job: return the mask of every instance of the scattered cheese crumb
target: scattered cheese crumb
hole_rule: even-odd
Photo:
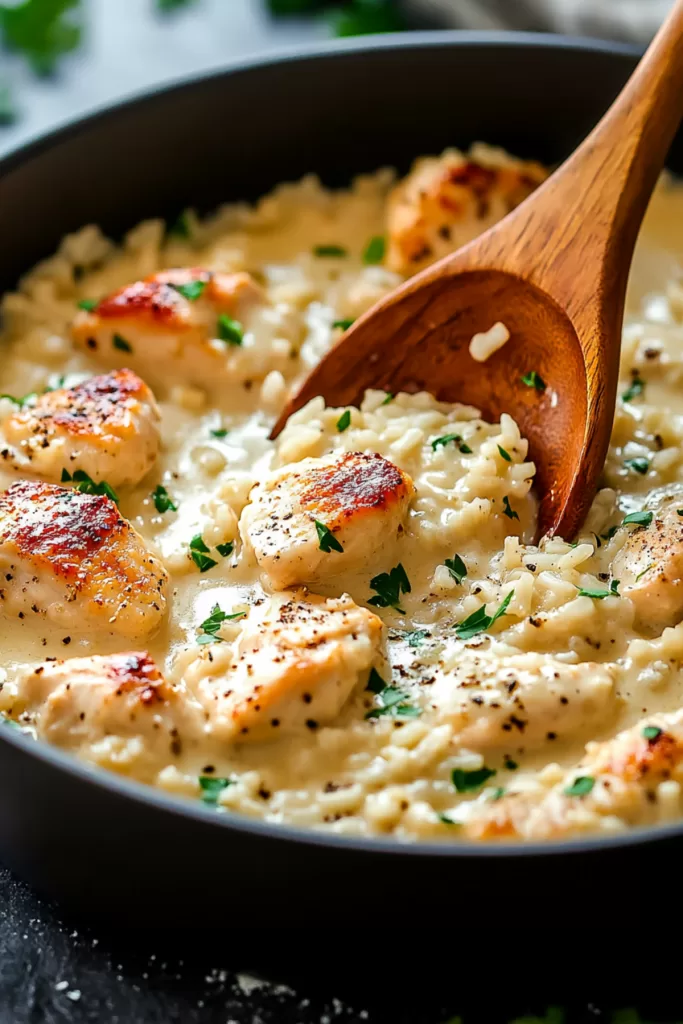
[[[499,321],[494,324],[487,332],[475,334],[471,340],[469,348],[470,354],[476,361],[483,362],[487,360],[490,356],[504,345],[510,339],[510,332],[504,324]]]

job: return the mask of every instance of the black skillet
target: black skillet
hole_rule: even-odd
[[[406,170],[414,157],[481,139],[550,162],[565,158],[606,109],[635,65],[636,52],[623,46],[542,36],[442,33],[370,38],[275,59],[255,60],[108,109],[16,152],[0,162],[0,291],[7,290],[38,260],[52,253],[63,235],[93,221],[116,237],[145,217],[172,216],[189,204],[207,210],[222,201],[256,198],[276,184],[314,170],[331,186],[346,184],[353,174],[392,164]],[[138,924],[280,926],[317,919],[333,926],[337,923],[425,921],[460,931],[464,925],[582,924],[598,912],[612,920],[648,903],[653,884],[675,872],[683,851],[683,822],[660,829],[539,846],[402,845],[387,839],[345,839],[266,824],[179,799],[83,766],[64,754],[5,729],[0,732],[0,860],[41,890],[80,910]],[[679,135],[669,166],[683,171],[683,140]],[[676,886],[669,888],[668,902],[677,900]]]

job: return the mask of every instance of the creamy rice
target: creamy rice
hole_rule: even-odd
[[[78,300],[99,298],[163,268],[187,266],[253,274],[267,297],[246,322],[244,343],[226,353],[229,385],[215,393],[192,382],[152,383],[161,408],[162,451],[155,467],[138,485],[120,488],[120,509],[172,576],[171,610],[161,629],[143,645],[171,683],[193,688],[225,666],[245,620],[223,624],[220,644],[198,645],[202,625],[217,602],[226,613],[249,611],[270,589],[240,533],[240,519],[254,486],[275,469],[337,453],[376,452],[408,474],[416,486],[404,532],[390,557],[321,582],[314,590],[327,598],[347,593],[362,608],[374,597],[370,580],[401,563],[410,584],[397,609],[374,606],[386,626],[376,672],[401,690],[411,715],[367,714],[382,707],[374,693],[358,685],[333,722],[268,742],[194,745],[150,762],[144,740],[109,734],[78,745],[77,753],[88,761],[190,798],[201,798],[200,776],[227,779],[213,803],[245,814],[336,832],[461,841],[510,793],[536,806],[566,784],[588,741],[602,742],[655,716],[676,712],[683,702],[683,624],[658,629],[637,622],[633,600],[610,589],[612,563],[629,539],[623,516],[647,507],[649,491],[683,483],[683,282],[678,261],[683,253],[683,190],[664,181],[653,201],[636,255],[625,326],[619,403],[602,483],[580,536],[570,543],[556,537],[533,545],[536,508],[533,455],[510,415],[486,424],[473,408],[436,402],[431,396],[369,392],[341,430],[345,411],[315,399],[293,417],[275,443],[268,441],[269,429],[292,390],[341,333],[340,322],[354,320],[405,276],[382,262],[366,263],[369,240],[387,234],[386,209],[394,175],[384,171],[357,179],[348,191],[328,193],[314,177],[278,189],[255,206],[228,205],[203,222],[190,211],[184,221],[187,238],[169,234],[160,220],[139,225],[118,248],[92,226],[65,239],[58,253],[30,272],[17,292],[4,297],[0,391],[18,396],[103,373],[100,361],[74,345],[70,332]],[[1,619],[0,709],[32,733],[36,712],[23,697],[22,672],[47,658],[65,658],[65,631],[45,620]],[[518,666],[538,689],[539,711],[525,730],[490,735],[489,720],[499,709],[491,702],[479,725],[451,705],[457,688],[508,665]],[[608,830],[681,816],[680,769],[674,766],[642,813],[594,794],[572,807],[566,831]],[[86,630],[68,635],[69,658],[131,650],[125,637]],[[561,675],[583,711],[573,720],[547,718],[544,702]],[[188,546],[199,532],[208,548],[233,544],[232,553],[207,572],[199,572]],[[511,340],[504,325],[496,324],[474,347],[480,360]],[[459,637],[456,627],[484,607],[492,623],[484,630]],[[150,495],[159,483],[171,494],[178,511],[160,515]],[[8,466],[0,467],[3,490],[18,478]],[[523,838],[536,834],[525,818],[513,832]],[[0,424],[16,407],[4,397],[0,402]],[[605,684],[578,699],[579,686]]]

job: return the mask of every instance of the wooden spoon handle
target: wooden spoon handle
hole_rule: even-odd
[[[683,114],[683,0],[677,1],[624,90],[585,141],[559,171],[533,196],[534,216],[529,218],[524,204],[511,215],[520,222],[520,248],[527,241],[534,246],[537,262],[528,278],[552,295],[568,313],[582,337],[589,317],[594,315],[595,305],[591,299],[602,288],[625,292],[627,277],[638,233],[650,197]],[[538,232],[549,241],[538,260]],[[603,264],[602,279],[595,280],[595,267]]]

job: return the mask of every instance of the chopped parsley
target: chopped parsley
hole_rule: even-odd
[[[374,667],[373,667],[370,672],[366,689],[377,695],[385,689],[387,684]]]
[[[431,442],[431,448],[435,451],[440,447],[445,446],[453,441],[456,444],[460,452],[464,454],[468,454],[472,453],[472,449],[463,441],[461,436],[457,434],[448,434],[437,438]]]
[[[635,398],[643,394],[645,387],[645,382],[636,372],[629,387],[621,394],[621,400],[626,403],[630,402]]]
[[[611,526],[607,531],[607,532],[601,535],[602,539],[606,542],[612,539],[620,527],[616,526]]]
[[[223,439],[228,435],[229,431],[224,428],[214,429],[210,430],[211,436],[218,439]]]
[[[232,553],[234,546],[233,542],[227,542],[216,545],[216,549],[222,557],[227,557]]]
[[[342,318],[334,321],[332,326],[339,329],[346,330],[351,327],[355,320],[351,318]]]
[[[504,616],[514,594],[514,590],[511,590],[493,615],[489,616],[486,612],[486,608],[484,604],[455,627],[456,635],[460,640],[468,640],[479,633],[486,632],[500,618]]]
[[[497,445],[499,453],[504,460],[508,462],[512,461],[510,454],[500,445]]]
[[[368,243],[363,253],[363,263],[367,265],[372,265],[381,263],[384,259],[386,244],[383,236],[374,236]]]
[[[161,514],[171,511],[177,511],[178,507],[173,500],[164,486],[159,484],[151,494],[156,510]]]
[[[495,788],[492,792],[491,797],[491,801],[495,802],[502,798],[506,791],[505,787],[500,786]]]
[[[75,489],[82,493],[99,496],[105,496],[117,504],[119,499],[113,488],[105,481],[96,482],[83,470],[77,469],[72,475],[64,468],[61,475],[61,483],[72,482],[75,484]]]
[[[385,716],[408,718],[418,717],[422,713],[422,709],[409,703],[410,694],[398,688],[391,686],[386,686],[375,695],[382,704],[366,713],[365,719],[373,719]]]
[[[612,579],[610,583],[610,592],[612,595],[619,596],[618,588],[620,584],[620,580],[616,579]]]
[[[447,814],[443,813],[438,813],[438,820],[443,824],[453,827],[461,827],[462,822],[449,818]]]
[[[209,570],[219,564],[209,556],[209,548],[205,543],[201,534],[196,534],[191,541],[189,547],[191,558],[202,573]]]
[[[453,579],[455,579],[458,584],[461,584],[467,575],[467,568],[461,557],[456,553],[452,559],[446,559],[444,563]]]
[[[167,231],[168,235],[186,239],[190,237],[190,226],[189,222],[188,211],[182,211],[173,223],[168,226]]]
[[[222,341],[234,346],[241,346],[243,342],[244,333],[242,324],[238,321],[231,318],[225,314],[221,314],[218,319],[217,326],[218,338]]]
[[[346,257],[348,254],[346,249],[340,246],[332,244],[328,244],[326,245],[319,245],[314,248],[314,254],[318,257],[337,258]]]
[[[415,649],[420,646],[420,645],[425,638],[429,636],[428,632],[424,630],[414,630],[405,633],[403,637],[411,648]]]
[[[23,2],[8,5],[0,4],[0,26],[3,44],[7,48],[21,53],[39,76],[52,74],[61,56],[76,49],[81,44],[83,14],[79,0],[23,0]]]
[[[368,604],[379,607],[391,607],[401,613],[405,614],[399,603],[401,594],[411,593],[411,586],[404,568],[400,562],[396,567],[392,568],[389,573],[382,573],[371,579],[370,588],[375,591],[377,596],[370,598]]]
[[[388,405],[393,399],[395,397],[393,393],[389,392],[386,392],[386,394],[385,398],[381,404],[380,407]]]
[[[546,389],[546,385],[542,378],[538,374],[534,369],[520,378],[523,383],[529,387],[542,392]]]
[[[343,432],[347,430],[351,423],[351,413],[349,409],[346,409],[341,415],[338,420],[336,424],[336,428],[339,433]]]
[[[601,600],[613,595],[617,594],[617,590],[613,588],[613,584],[619,585],[619,581],[612,581],[611,589],[577,587],[579,597],[586,597],[597,600]]]
[[[81,299],[77,304],[78,308],[88,312],[92,311],[96,308],[98,304],[98,300],[92,299]]]
[[[201,794],[201,800],[208,805],[217,806],[220,795],[228,786],[232,784],[232,780],[222,777],[207,776],[203,775],[198,778]]]
[[[648,571],[654,567],[654,563],[651,563],[644,568],[635,578],[635,582],[638,582]]]
[[[218,633],[223,623],[227,621],[239,619],[245,616],[247,612],[241,612],[229,614],[225,613],[216,602],[212,609],[211,614],[200,624],[199,629],[203,631],[197,638],[197,643],[201,645],[222,642],[223,638]]]
[[[503,497],[503,514],[512,520],[519,520],[519,516],[517,512],[511,508],[509,498],[507,495]]]
[[[325,553],[329,553],[332,551],[343,553],[343,547],[327,526],[318,520],[314,520],[319,542],[319,549]]]
[[[683,516],[683,509],[677,509],[677,513],[679,516]]]
[[[636,457],[624,460],[624,466],[641,475],[645,475],[648,471],[650,466],[650,460],[644,457]]]
[[[504,763],[504,767],[508,770],[513,771],[518,769],[518,763],[511,758],[506,757]]]
[[[473,770],[454,769],[451,776],[453,784],[457,792],[462,793],[475,791],[481,788],[488,780],[496,775],[496,770],[485,767]]]
[[[650,511],[641,511],[628,514],[623,520],[622,525],[635,525],[643,527],[649,527],[653,518],[653,513]]]
[[[38,397],[36,392],[32,392],[20,397],[16,397],[6,393],[0,394],[0,399],[5,399],[10,401],[20,408],[23,408],[27,405],[33,404],[33,401]]]
[[[132,347],[130,343],[117,333],[115,333],[112,340],[113,347],[118,350],[130,353],[133,351]]]
[[[195,280],[184,284],[178,285],[172,284],[172,287],[180,294],[189,301],[195,301],[200,298],[206,287],[208,282],[205,280]]]
[[[654,741],[661,735],[663,731],[660,727],[654,726],[647,726],[642,729],[642,733],[643,737],[649,741]]]
[[[576,796],[581,797],[590,793],[594,787],[595,781],[594,777],[590,776],[578,776],[571,785],[564,790],[564,793],[569,796]]]

